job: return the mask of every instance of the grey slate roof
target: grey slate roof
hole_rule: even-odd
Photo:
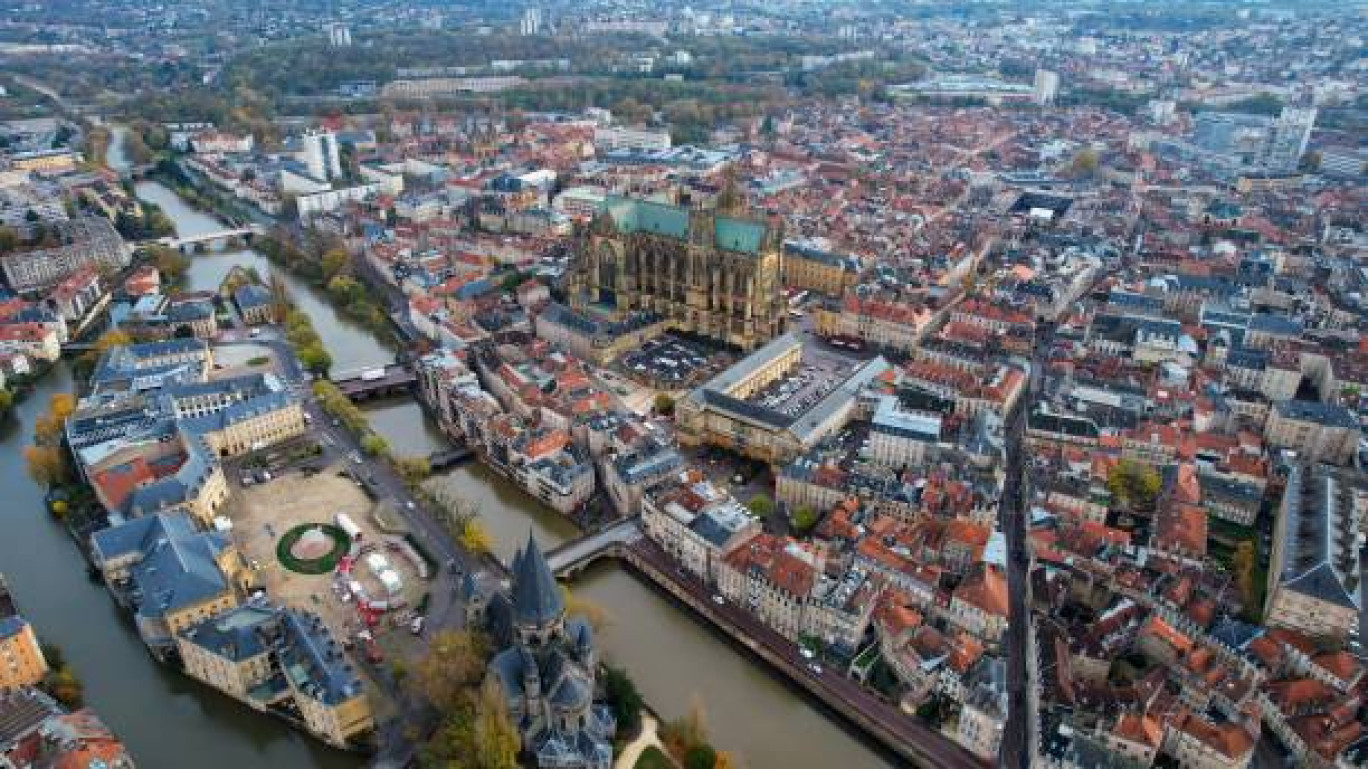
[[[527,544],[515,558],[514,565],[512,597],[516,622],[521,625],[543,625],[558,619],[565,611],[559,587],[533,535],[529,532]]]
[[[159,617],[169,611],[203,601],[227,590],[230,586],[216,563],[216,556],[230,544],[227,535],[219,532],[198,532],[187,513],[174,512],[148,516],[96,532],[92,537],[92,547],[98,561],[133,554],[138,559],[130,569],[131,594],[138,607],[138,614],[145,617]]]

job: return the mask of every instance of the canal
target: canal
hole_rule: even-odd
[[[88,580],[76,550],[59,527],[44,515],[40,492],[23,473],[22,449],[50,394],[72,389],[65,366],[46,379],[0,431],[4,486],[14,497],[4,509],[6,536],[0,538],[0,565],[41,637],[62,647],[86,685],[87,699],[125,740],[142,767],[182,767],[190,756],[197,767],[235,769],[246,766],[339,768],[360,766],[358,759],[332,751],[153,662],[102,587]],[[860,769],[889,766],[889,762],[762,668],[651,589],[614,566],[589,570],[573,587],[577,594],[605,609],[609,624],[598,637],[604,656],[629,670],[648,702],[666,718],[681,716],[695,700],[702,703],[715,745],[739,754],[752,769]],[[437,477],[476,504],[501,556],[509,557],[530,529],[547,548],[576,535],[570,523],[474,462]],[[339,371],[387,363],[394,354],[365,330],[339,316],[320,293],[302,281],[281,272],[297,305],[311,316]],[[424,454],[443,446],[441,436],[413,401],[395,400],[366,406],[373,425],[399,453]],[[189,289],[213,289],[234,264],[268,270],[266,258],[249,250],[195,255],[187,277]],[[138,184],[139,197],[159,204],[184,236],[219,229],[218,221],[189,207],[169,189],[152,181]],[[124,162],[117,134],[108,159],[115,167]]]

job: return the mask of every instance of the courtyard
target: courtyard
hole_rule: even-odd
[[[373,501],[346,470],[345,459],[315,471],[292,471],[237,489],[221,512],[232,522],[232,534],[252,574],[253,590],[262,589],[275,603],[315,610],[342,644],[350,650],[374,683],[373,667],[389,658],[384,651],[410,636],[410,623],[424,605],[433,569],[403,538],[408,531],[389,503]],[[373,686],[373,694],[384,690]]]

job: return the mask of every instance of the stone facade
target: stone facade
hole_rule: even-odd
[[[778,229],[760,221],[635,199],[612,197],[605,202],[605,213],[594,221],[582,243],[571,285],[571,306],[578,311],[596,305],[615,313],[652,312],[661,315],[669,326],[745,350],[752,350],[785,330],[787,308],[783,297],[781,236]]]

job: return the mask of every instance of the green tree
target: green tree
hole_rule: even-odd
[[[472,710],[468,707],[458,706],[447,712],[440,726],[424,747],[420,759],[421,765],[427,769],[474,769],[472,758],[472,749],[474,741],[474,722]]]
[[[330,297],[338,304],[345,306],[364,301],[364,289],[356,279],[345,275],[338,275],[327,282],[327,290]]]
[[[761,494],[757,494],[751,498],[747,504],[747,507],[752,514],[760,518],[766,518],[771,515],[774,509],[774,502],[767,495]]]
[[[331,355],[319,344],[313,343],[298,350],[297,355],[302,366],[311,373],[321,376],[326,375],[332,364]]]
[[[368,433],[360,440],[360,446],[365,453],[371,456],[380,456],[388,453],[389,448],[387,443],[384,438],[374,433]]]
[[[625,669],[608,665],[604,665],[604,688],[607,701],[614,711],[619,737],[633,737],[639,732],[641,725],[641,715],[645,702]]]
[[[815,526],[818,521],[818,514],[816,510],[810,506],[804,505],[795,509],[791,515],[790,522],[795,531],[800,535],[808,533]]]
[[[653,405],[656,413],[665,416],[671,416],[675,413],[676,405],[675,399],[666,393],[660,393],[655,396]]]
[[[685,769],[714,769],[717,761],[717,752],[710,746],[705,744],[691,747],[685,754],[684,763]]]
[[[1162,487],[1162,479],[1157,470],[1150,466],[1123,458],[1107,475],[1106,485],[1113,498],[1126,506],[1143,508],[1152,505],[1157,499]]]

